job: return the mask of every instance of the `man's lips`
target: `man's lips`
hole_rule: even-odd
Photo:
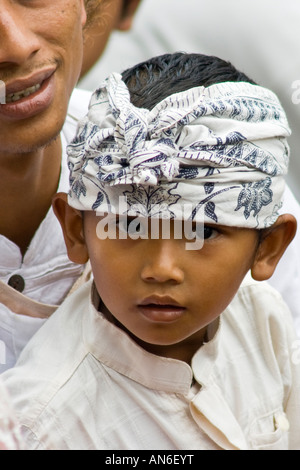
[[[41,88],[41,84],[37,84],[37,85],[29,87],[19,92],[15,92],[7,95],[6,98],[6,102],[7,104],[13,102],[19,101],[21,99],[29,96],[33,94]]]
[[[155,295],[146,298],[138,304],[138,309],[142,314],[145,317],[152,322],[165,323],[169,323],[173,322],[177,320],[185,314],[186,308],[178,303],[176,300],[171,297],[167,296],[159,296]]]
[[[55,73],[56,67],[47,68],[39,71],[32,74],[28,77],[19,78],[5,83],[6,89],[6,98],[10,97],[15,94],[20,94],[31,88],[39,86],[40,87],[44,81],[51,77]],[[1,75],[0,78],[1,80]]]
[[[16,80],[8,83],[6,90],[6,104],[0,104],[0,117],[1,117],[10,121],[16,121],[30,118],[45,111],[50,105],[54,99],[55,95],[55,73],[56,69],[52,67],[43,70],[31,75],[30,77]]]

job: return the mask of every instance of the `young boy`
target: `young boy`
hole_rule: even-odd
[[[70,195],[58,194],[54,201],[54,209],[61,223],[70,259],[77,263],[91,262],[94,279],[69,297],[28,345],[15,369],[3,375],[18,415],[29,449],[229,449],[300,449],[300,388],[297,346],[289,313],[279,294],[262,281],[269,278],[295,233],[296,223],[292,215],[279,215],[288,161],[287,137],[290,131],[284,113],[274,93],[254,84],[231,65],[219,59],[200,55],[176,54],[155,58],[120,75],[112,74],[92,97],[89,113],[78,128],[78,134],[69,149]]]

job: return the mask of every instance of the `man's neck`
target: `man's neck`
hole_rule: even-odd
[[[6,237],[19,246],[23,256],[39,226],[44,219],[51,205],[51,200],[57,189],[59,181],[61,164],[61,140],[58,138],[48,146],[37,150],[28,154],[9,155],[0,154],[0,198],[1,202],[0,209],[0,234]]]

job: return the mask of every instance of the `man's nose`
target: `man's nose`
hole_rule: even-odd
[[[32,30],[27,20],[27,16],[22,18],[20,7],[14,2],[0,1],[0,69],[8,66],[9,65],[20,65],[24,63],[39,50],[39,41],[37,36]]]
[[[185,276],[184,271],[184,263],[182,250],[185,250],[177,240],[163,240],[149,240],[149,246],[145,250],[145,260],[141,274],[142,279],[146,282],[159,283],[181,284],[184,280]]]

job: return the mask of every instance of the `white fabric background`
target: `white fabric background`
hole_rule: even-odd
[[[300,0],[147,0],[142,0],[132,30],[126,33],[114,32],[102,58],[82,81],[80,86],[93,91],[110,72],[119,72],[139,62],[156,55],[174,51],[194,52],[215,55],[232,62],[234,66],[241,70],[261,85],[269,88],[277,94],[287,114],[293,133],[290,142],[292,150],[291,171],[289,177],[289,183],[298,200],[300,200],[300,160],[297,152],[300,147],[300,134],[298,130],[300,119],[300,104],[293,104],[292,99],[293,95],[300,97],[300,82],[298,86],[299,92],[292,88],[293,83],[300,80],[300,57],[299,53],[300,37]]]

